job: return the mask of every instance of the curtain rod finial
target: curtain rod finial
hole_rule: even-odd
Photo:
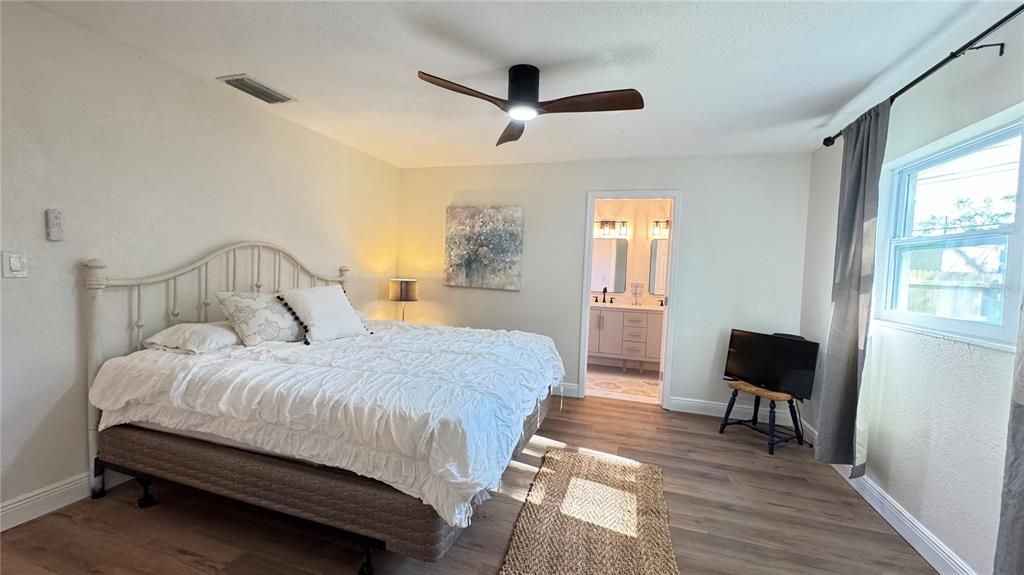
[[[823,146],[827,147],[831,147],[836,142],[836,138],[833,136],[829,136],[824,138],[822,142]]]

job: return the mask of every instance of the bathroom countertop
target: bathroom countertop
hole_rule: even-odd
[[[657,312],[664,311],[666,307],[655,305],[634,305],[630,303],[604,303],[591,301],[589,305],[592,307],[640,311]]]

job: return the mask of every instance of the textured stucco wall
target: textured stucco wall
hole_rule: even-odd
[[[1012,382],[1013,353],[911,332],[878,323],[872,330],[865,379],[870,387],[867,475],[979,573],[991,572],[999,514],[1003,467]]]
[[[997,526],[1013,364],[1013,353],[903,329],[876,321],[872,328],[865,376],[870,414],[867,475],[978,573],[991,573]],[[960,58],[897,100],[892,109],[886,157],[889,163],[924,147],[952,139],[997,114],[1017,114],[1015,107],[1024,100],[1024,22],[1020,17],[986,42],[1008,41],[1004,57],[982,51]],[[830,296],[842,154],[841,145],[820,149],[812,156],[812,178],[808,214],[801,326],[804,336],[826,341],[831,311]]]
[[[394,273],[397,259],[397,206],[400,178],[398,169],[266,112],[264,105],[213,80],[189,76],[24,3],[3,2],[2,7],[2,162],[2,248],[28,251],[30,276],[26,279],[2,279],[2,496],[3,501],[86,472],[86,389],[80,332],[78,263],[93,256],[105,260],[112,276],[152,274],[182,265],[216,247],[246,239],[260,239],[286,246],[318,271],[330,275],[342,264],[352,267],[350,290],[355,304],[373,313],[391,315],[393,306],[379,302],[384,279]],[[64,242],[46,242],[42,216],[47,207],[63,209]],[[109,313],[125,312],[111,293]]]

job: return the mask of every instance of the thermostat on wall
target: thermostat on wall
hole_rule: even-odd
[[[46,225],[46,230],[47,240],[52,241],[63,241],[63,230],[61,213],[59,209],[45,209]]]

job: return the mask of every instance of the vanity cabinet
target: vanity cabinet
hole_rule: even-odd
[[[664,315],[662,311],[648,315],[648,324],[646,330],[646,352],[645,357],[650,361],[660,361],[663,335],[663,321]]]
[[[601,310],[592,307],[589,311],[588,350],[588,354],[593,354],[598,353],[600,343],[601,323]]]
[[[600,354],[606,354],[614,355],[622,352],[622,341],[621,337],[623,326],[623,312],[615,310],[601,310],[599,320],[599,339],[597,352]]]
[[[588,356],[622,360],[625,369],[625,361],[659,362],[661,357],[663,314],[663,308],[616,308],[592,306],[590,312],[588,347]]]

